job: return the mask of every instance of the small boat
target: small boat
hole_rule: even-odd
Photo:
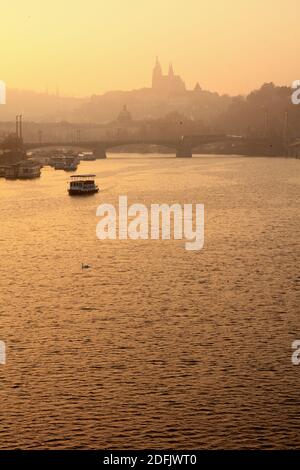
[[[96,175],[91,174],[88,174],[84,175],[74,175],[70,177],[70,181],[68,191],[70,196],[71,195],[84,195],[93,194],[99,192],[99,188],[97,184],[95,182],[95,177]]]
[[[51,162],[51,163],[55,170],[61,170],[65,169],[65,160],[64,156],[58,156],[60,157],[54,156],[56,157],[52,157]]]
[[[65,163],[64,170],[67,171],[76,171],[78,166],[75,157],[70,156],[66,156],[65,159]]]
[[[95,161],[96,159],[96,158],[93,152],[81,152],[83,153],[79,154],[81,160],[86,161]]]

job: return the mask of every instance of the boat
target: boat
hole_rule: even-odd
[[[58,157],[52,157],[52,159],[51,163],[55,170],[75,171],[77,170],[78,162],[77,158],[73,156],[68,156],[62,155]]]
[[[96,158],[93,152],[83,152],[79,154],[80,160],[85,161],[95,161],[96,159]]]
[[[54,156],[56,157],[52,157],[52,162],[51,160],[52,166],[53,166],[55,170],[61,170],[65,169],[65,157],[63,156]]]
[[[41,164],[33,160],[25,160],[15,164],[7,166],[5,169],[5,173],[4,175],[6,179],[30,179],[39,178],[41,174]]]
[[[97,175],[90,174],[86,174],[84,175],[73,175],[70,177],[70,181],[68,191],[69,195],[87,195],[97,193],[99,192],[99,188],[97,184],[95,182],[95,176]]]
[[[77,162],[75,157],[71,156],[66,156],[65,159],[65,163],[64,170],[67,171],[76,171],[77,169]]]

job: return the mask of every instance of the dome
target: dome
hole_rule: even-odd
[[[126,105],[124,105],[123,108],[119,114],[118,119],[117,119],[119,123],[126,124],[132,122],[132,118],[131,114],[128,110]]]

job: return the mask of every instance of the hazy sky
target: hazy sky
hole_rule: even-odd
[[[106,0],[15,0],[1,3],[0,52],[1,56],[0,79],[5,80],[8,87],[30,89],[55,91],[57,84],[62,94],[88,95],[114,89],[132,89],[150,85],[152,68],[157,54],[165,70],[169,61],[173,61],[175,71],[181,75],[190,89],[198,80],[202,87],[215,91],[232,94],[245,93],[269,80],[279,84],[290,84],[293,80],[300,79],[299,54],[300,43],[299,16],[300,0]]]

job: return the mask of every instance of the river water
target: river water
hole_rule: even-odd
[[[41,179],[30,181],[0,181],[0,284],[0,339],[6,343],[6,365],[0,365],[0,447],[9,449],[128,448],[177,449],[294,448],[300,446],[300,366],[293,365],[291,343],[300,338],[299,295],[300,161],[292,159],[207,156],[183,159],[154,155],[110,155],[107,160],[80,163],[79,173],[95,172],[101,191],[96,195],[84,198],[72,198],[66,193],[68,174],[44,167]],[[205,245],[202,251],[185,251],[183,240],[98,240],[95,233],[97,221],[96,208],[102,202],[117,204],[119,195],[128,195],[128,203],[205,203]],[[81,262],[91,264],[91,269],[81,270]]]

